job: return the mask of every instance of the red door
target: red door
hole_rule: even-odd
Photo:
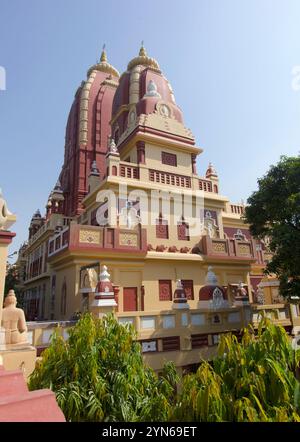
[[[124,287],[123,290],[123,311],[137,311],[137,287]]]

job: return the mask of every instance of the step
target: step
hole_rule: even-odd
[[[0,397],[0,422],[65,422],[65,418],[62,412],[58,406],[55,398],[55,394],[49,389],[43,389],[24,393]]]
[[[9,396],[19,394],[25,394],[28,390],[22,371],[18,370],[6,371],[0,369],[0,399],[5,396]]]

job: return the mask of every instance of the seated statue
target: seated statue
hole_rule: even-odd
[[[22,344],[29,344],[27,334],[27,329],[25,317],[24,312],[22,309],[16,307],[17,301],[14,290],[10,290],[4,301],[4,307],[2,313],[2,320],[1,324],[4,329],[5,333],[5,344],[11,345]]]

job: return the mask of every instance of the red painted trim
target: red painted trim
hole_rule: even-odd
[[[12,240],[16,235],[16,233],[8,231],[1,231],[0,229],[0,243],[3,244],[9,244],[13,241]]]

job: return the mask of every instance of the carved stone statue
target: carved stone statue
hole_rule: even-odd
[[[1,188],[0,190],[0,229],[4,229],[6,224],[7,218],[9,213],[6,202],[3,197]]]
[[[10,290],[4,301],[4,307],[2,313],[2,322],[1,324],[4,329],[5,333],[5,344],[9,345],[24,344],[29,344],[27,334],[27,329],[25,317],[24,312],[22,309],[16,307],[17,301],[14,290]]]
[[[237,290],[237,294],[236,299],[237,297],[242,298],[246,298],[248,297],[248,293],[246,289],[244,288],[244,284],[241,282],[239,282],[238,288]]]

